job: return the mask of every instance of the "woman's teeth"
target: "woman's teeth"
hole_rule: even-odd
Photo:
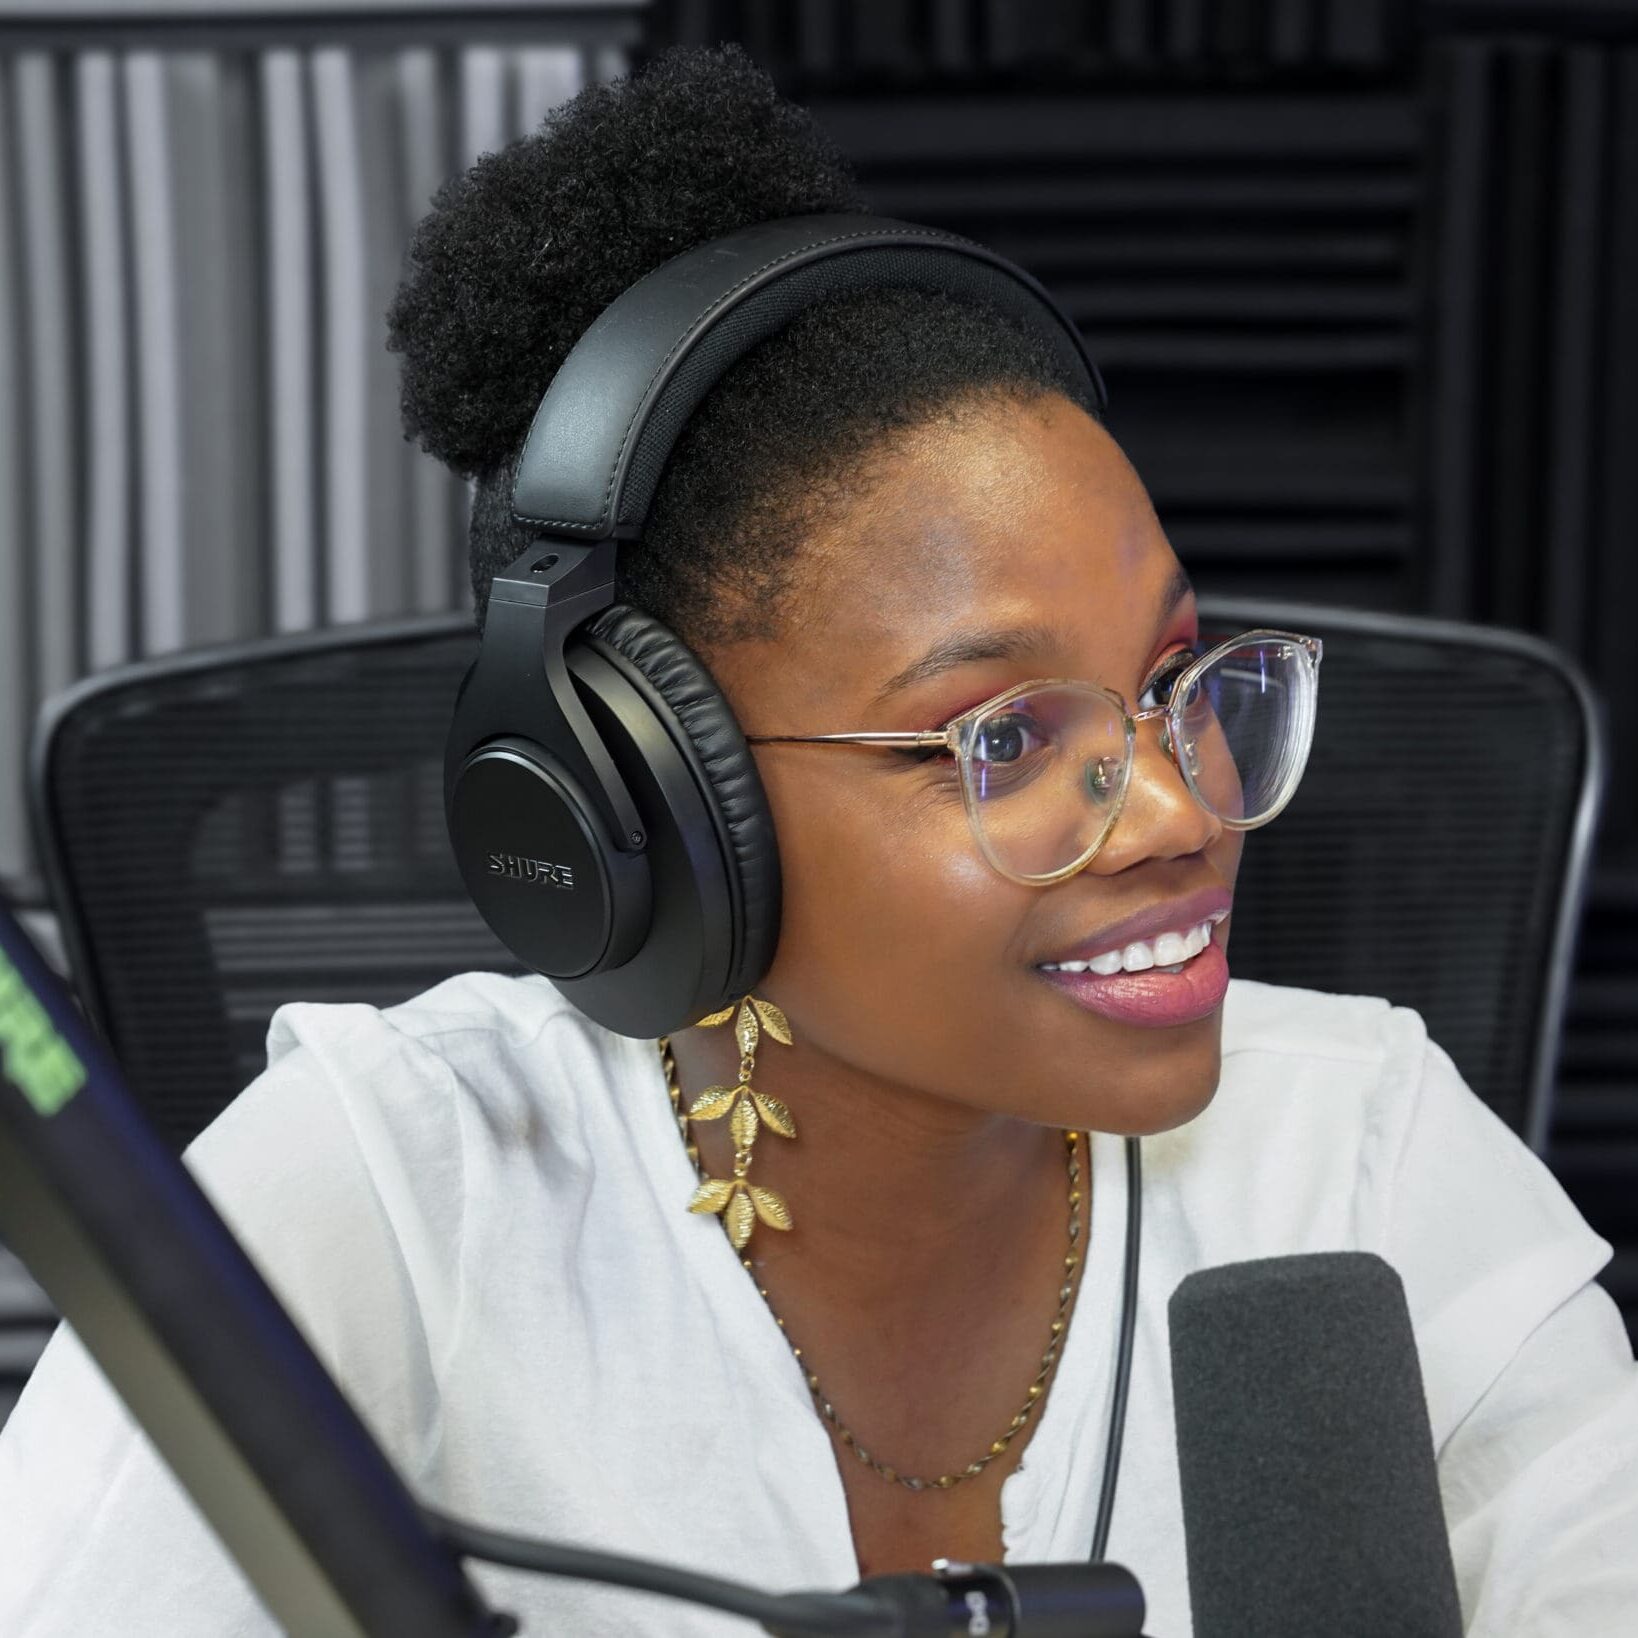
[[[1205,949],[1211,941],[1213,921],[1208,919],[1183,932],[1168,931],[1151,940],[1138,940],[1090,959],[1041,964],[1041,971],[1078,973],[1088,971],[1105,976],[1121,971],[1138,972],[1154,968],[1171,973],[1179,972],[1184,964]]]

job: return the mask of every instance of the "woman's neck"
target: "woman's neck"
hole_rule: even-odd
[[[788,1105],[799,1135],[790,1141],[763,1127],[754,1146],[748,1180],[782,1195],[795,1222],[788,1234],[758,1223],[748,1252],[758,1268],[777,1280],[798,1279],[813,1296],[856,1305],[863,1314],[887,1308],[942,1313],[977,1281],[1013,1278],[1043,1256],[1062,1258],[1065,1232],[1066,1171],[1062,1133],[1033,1123],[965,1107],[867,1075],[808,1044],[787,1047],[763,1040],[751,1082]],[[728,1029],[686,1031],[671,1039],[685,1109],[708,1087],[735,1084],[738,1048]],[[690,1131],[708,1176],[732,1176],[732,1140],[726,1119],[692,1121]]]
[[[1066,1253],[1084,1250],[1090,1198],[1071,1204],[1065,1137],[1055,1129],[970,1108],[867,1076],[809,1045],[763,1044],[752,1084],[788,1105],[797,1124],[794,1142],[763,1131],[754,1146],[749,1179],[784,1196],[795,1223],[788,1233],[759,1222],[744,1255],[818,1396],[836,1409],[832,1428],[860,1557],[874,1568],[908,1568],[926,1561],[928,1545],[971,1544],[998,1557],[999,1487],[1016,1465],[1039,1418],[1022,1421],[1036,1400],[1036,1380],[1063,1330],[1065,1280],[1075,1295],[1085,1263],[1066,1267]],[[706,1089],[736,1083],[737,1047],[721,1029],[688,1031],[672,1041],[685,1106]],[[930,1483],[979,1463],[979,1476],[932,1499],[899,1491],[856,1461],[842,1461],[844,1444]],[[732,1176],[732,1138],[723,1118],[690,1123],[708,1175]],[[1087,1150],[1079,1149],[1083,1195]],[[1082,1237],[1070,1239],[1071,1212]]]

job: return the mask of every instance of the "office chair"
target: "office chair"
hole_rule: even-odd
[[[40,849],[80,994],[151,1111],[179,1144],[187,1141],[261,1068],[267,1020],[284,1000],[396,1002],[460,969],[519,970],[467,902],[447,847],[441,793],[441,748],[455,687],[477,644],[469,618],[456,614],[271,639],[137,664],[84,681],[47,708],[36,736],[31,795]],[[1481,1097],[1538,1151],[1546,1136],[1554,1064],[1601,780],[1602,751],[1593,704],[1576,670],[1546,644],[1515,634],[1404,616],[1206,598],[1202,625],[1216,632],[1261,625],[1310,632],[1325,639],[1316,744],[1302,790],[1271,828],[1247,838],[1232,939],[1236,975],[1344,992],[1379,994],[1418,1009]]]
[[[1265,831],[1247,836],[1236,900],[1231,964],[1236,975],[1336,992],[1379,995],[1416,1009],[1477,1094],[1539,1153],[1545,1148],[1559,1041],[1603,780],[1603,743],[1594,699],[1577,669],[1552,646],[1523,634],[1425,618],[1249,600],[1202,598],[1202,627],[1231,632],[1257,625],[1308,632],[1324,639],[1315,743],[1304,782],[1289,808]]]

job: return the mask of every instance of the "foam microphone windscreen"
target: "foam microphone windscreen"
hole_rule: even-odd
[[[1401,1280],[1388,1263],[1369,1253],[1320,1253],[1243,1262],[1194,1273],[1183,1280],[1170,1301],[1170,1343],[1190,1596],[1196,1638],[1379,1638],[1460,1638],[1461,1619],[1416,1346]]]

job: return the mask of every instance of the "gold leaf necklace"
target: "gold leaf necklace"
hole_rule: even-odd
[[[1069,1207],[1068,1242],[1057,1306],[1039,1368],[1028,1389],[1026,1399],[1005,1430],[991,1442],[983,1455],[959,1469],[929,1479],[903,1473],[866,1449],[840,1419],[771,1300],[767,1289],[757,1280],[752,1258],[743,1251],[744,1239],[737,1240],[735,1250],[798,1361],[819,1414],[860,1461],[885,1480],[912,1491],[945,1490],[982,1473],[989,1464],[1006,1452],[1043,1398],[1067,1330],[1069,1312],[1076,1289],[1075,1271],[1081,1259],[1078,1247],[1081,1231],[1079,1133],[1065,1132]],[[708,1178],[688,1129],[690,1112],[684,1108],[670,1038],[661,1037],[658,1045],[672,1108],[689,1157],[701,1181],[701,1192],[716,1182]],[[734,1196],[742,1197],[750,1192],[742,1166],[736,1166]],[[746,1202],[746,1235],[753,1208],[760,1212],[761,1202]],[[734,1241],[736,1224],[725,1212],[725,1226]],[[782,1228],[790,1221],[780,1201]],[[723,1210],[714,1204],[705,1209]]]

